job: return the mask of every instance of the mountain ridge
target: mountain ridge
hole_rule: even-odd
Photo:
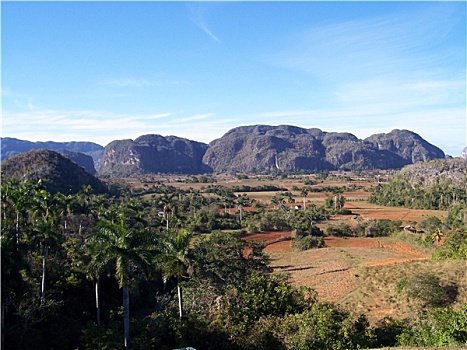
[[[316,128],[306,128],[290,125],[268,125],[258,124],[235,127],[229,130],[221,137],[212,141],[208,144],[175,136],[163,136],[156,134],[142,135],[135,139],[115,140],[104,147],[93,143],[80,142],[60,143],[45,143],[55,147],[59,144],[65,150],[64,144],[73,151],[80,146],[94,147],[90,152],[100,152],[101,156],[94,163],[99,175],[129,176],[135,174],[164,173],[179,173],[190,174],[216,172],[225,172],[234,173],[238,172],[255,173],[333,170],[356,170],[401,168],[406,165],[446,157],[442,150],[426,141],[419,135],[411,131],[395,129],[388,133],[380,133],[361,139],[348,132],[329,132]],[[14,140],[18,139],[2,138],[2,155],[16,151],[4,146],[4,141]],[[23,141],[23,145],[28,145],[28,141]]]

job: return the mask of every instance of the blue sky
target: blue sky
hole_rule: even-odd
[[[361,138],[399,128],[413,131],[453,156],[458,156],[467,143],[466,92],[466,2],[32,2],[1,2],[2,57],[2,136],[38,141],[92,141],[104,146],[112,140],[133,139],[145,134],[174,135],[208,143],[236,126],[258,124],[288,124],[307,128],[316,127],[326,131],[350,132]]]

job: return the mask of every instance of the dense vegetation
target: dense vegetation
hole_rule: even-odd
[[[466,344],[467,340],[467,308],[453,309],[446,304],[428,301],[426,311],[418,319],[404,322],[388,319],[380,325],[371,327],[364,315],[356,316],[334,304],[320,303],[314,291],[307,288],[296,288],[289,284],[286,276],[271,273],[262,247],[240,238],[243,233],[267,230],[294,230],[297,249],[319,247],[323,232],[314,225],[327,217],[345,201],[337,190],[326,208],[314,205],[298,210],[285,206],[285,198],[280,191],[272,203],[276,209],[267,210],[246,195],[236,196],[226,188],[216,187],[216,193],[206,197],[194,190],[185,191],[169,186],[158,186],[156,193],[144,196],[133,196],[129,190],[112,197],[104,194],[95,194],[88,185],[75,194],[49,193],[40,181],[21,182],[9,179],[2,182],[1,203],[2,287],[2,333],[5,349],[155,349],[171,349],[184,346],[192,346],[199,349],[344,349],[399,345],[433,346]],[[449,235],[438,258],[466,258],[466,220],[454,209],[443,224],[449,230],[456,228],[458,233]],[[365,230],[375,235],[389,234],[399,223],[379,221],[369,223]]]
[[[467,159],[455,158],[455,159],[437,160],[426,163],[419,163],[405,167],[399,174],[393,177],[389,183],[385,184],[381,183],[368,200],[372,203],[383,205],[405,207],[409,208],[445,210],[454,205],[467,205]]]

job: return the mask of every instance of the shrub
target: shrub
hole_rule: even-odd
[[[316,304],[313,308],[302,313],[289,315],[283,318],[275,331],[275,336],[282,340],[285,349],[299,349],[303,350],[310,349],[353,349],[369,347],[373,344],[374,339],[369,329],[369,325],[365,317],[361,316],[356,320],[352,318],[348,312],[341,311],[335,306],[331,304]]]
[[[352,211],[350,209],[346,208],[342,208],[338,210],[337,214],[344,215],[352,215]]]
[[[437,228],[444,230],[442,221],[437,217],[433,216],[430,216],[424,220],[419,224],[419,228],[427,232],[432,232]]]
[[[315,248],[321,248],[325,246],[323,237],[306,236],[305,237],[299,238],[295,238],[292,242],[292,247],[294,250],[301,251],[310,249]]]
[[[398,232],[402,222],[400,221],[394,221],[386,219],[379,220],[375,220],[371,220],[360,226],[364,227],[365,236],[370,237],[381,237],[388,236],[395,232]]]
[[[374,331],[376,339],[376,347],[394,347],[397,342],[397,337],[401,335],[407,327],[403,321],[395,320],[390,317],[386,317],[379,321]]]
[[[426,347],[455,346],[461,346],[467,344],[467,304],[464,303],[457,312],[451,308],[430,310],[426,314],[422,315],[416,323],[410,327],[406,327],[397,338],[397,346],[403,346]]]
[[[433,255],[433,259],[438,260],[456,259],[460,259],[467,260],[467,231],[456,230],[453,231],[447,236],[443,246],[437,248]]]
[[[342,223],[338,225],[331,225],[326,227],[324,232],[326,236],[345,237],[349,237],[357,235],[355,229],[351,226],[347,224],[343,223]]]
[[[408,297],[415,299],[421,302],[423,306],[440,306],[446,303],[448,299],[445,291],[443,287],[440,283],[440,279],[436,276],[429,273],[415,275],[408,279],[404,287],[403,287],[406,291]]]

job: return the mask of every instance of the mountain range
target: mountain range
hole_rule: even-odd
[[[333,170],[356,170],[401,168],[406,165],[446,157],[442,150],[428,142],[412,131],[395,129],[388,133],[375,134],[360,140],[354,134],[343,132],[326,132],[316,128],[309,129],[287,125],[272,126],[266,125],[253,125],[233,128],[221,137],[207,144],[175,136],[143,135],[134,140],[114,140],[105,147],[89,142],[32,142],[9,138],[2,138],[1,153],[2,161],[18,153],[41,148],[59,151],[66,157],[83,167],[90,173],[97,171],[97,175],[127,176],[139,174],[164,173],[196,174],[203,173],[258,173]]]

